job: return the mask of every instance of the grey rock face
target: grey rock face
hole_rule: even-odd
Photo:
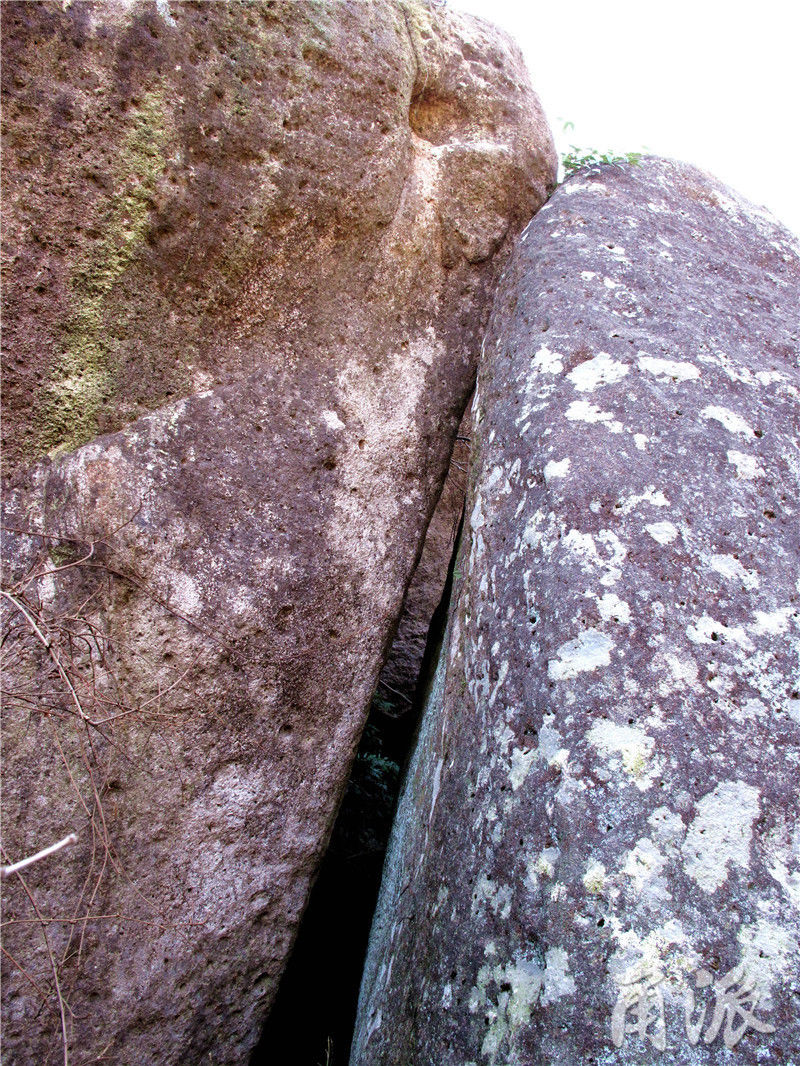
[[[64,1041],[74,1063],[241,1063],[258,1038],[332,824],[380,669],[472,385],[493,284],[513,237],[545,198],[556,173],[551,136],[514,45],[481,22],[416,3],[131,4],[4,4],[4,209],[9,260],[7,452],[13,477],[5,502],[3,862],[19,860],[75,831],[79,841],[4,883],[3,1051],[17,1064],[61,1061]]]
[[[525,230],[497,297],[476,402],[471,496],[448,631],[396,821],[361,996],[352,1066],[462,1065],[791,1063],[800,1047],[800,892],[798,639],[800,635],[800,371],[798,367],[799,247],[784,229],[707,176],[687,166],[647,159],[639,168],[606,168],[572,178]]]

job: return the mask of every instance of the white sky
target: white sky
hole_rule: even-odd
[[[568,144],[622,152],[641,150],[692,162],[716,175],[752,201],[764,205],[786,225],[800,235],[800,3],[794,0],[670,0],[669,4],[633,0],[452,0],[449,6],[477,14],[506,29],[523,49],[534,87],[541,98],[560,148]],[[559,119],[573,121],[575,129],[564,134]]]

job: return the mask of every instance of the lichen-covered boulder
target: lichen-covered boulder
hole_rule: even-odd
[[[476,399],[471,496],[447,633],[396,819],[361,995],[352,1066],[650,1064],[793,1063],[800,1043],[800,893],[798,640],[800,636],[800,380],[798,334],[800,255],[792,237],[770,218],[692,167],[650,159],[638,167],[606,167],[576,176],[559,189],[524,233],[497,297]]]
[[[420,3],[3,3],[5,451],[10,479],[5,498],[3,864],[9,865],[75,833],[77,840],[4,882],[3,1052],[21,1064],[60,1060],[65,1043],[72,1063],[242,1063],[258,1037],[332,823],[376,681],[472,384],[490,293],[511,240],[548,194],[556,166],[549,132],[515,46],[484,23]]]

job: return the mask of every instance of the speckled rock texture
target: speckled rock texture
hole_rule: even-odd
[[[800,490],[799,249],[789,232],[706,175],[688,166],[648,158],[638,167],[606,167],[577,175],[560,188],[524,233],[497,297],[478,383],[470,495],[448,629],[395,823],[361,996],[352,1066],[487,1066],[796,1063],[800,1039],[800,699],[798,669],[800,578]]]
[[[494,283],[513,239],[550,190],[556,167],[550,134],[515,46],[484,23],[421,3],[161,3],[3,4],[5,336],[6,532],[3,862],[15,861],[74,832],[78,841],[4,882],[3,1054],[16,1064],[61,1062],[64,1033],[73,1063],[242,1063],[258,1038],[347,779],[348,769],[472,384]]]
[[[355,344],[381,353],[448,319],[453,350],[471,329],[492,272],[484,264],[529,217],[551,186],[556,165],[550,135],[514,44],[487,24],[419,2],[313,2],[147,3],[122,0],[94,3],[2,3],[4,339],[4,461],[13,470],[52,450],[77,446],[174,400],[258,371],[266,361],[288,367],[311,357],[322,377],[330,360],[317,350],[324,334],[328,353]],[[375,333],[374,308],[382,300],[382,331]]]

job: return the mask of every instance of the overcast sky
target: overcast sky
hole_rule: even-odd
[[[450,6],[471,12],[502,26],[515,38],[525,54],[534,87],[539,94],[559,143],[630,152],[646,147],[651,152],[689,161],[711,172],[751,200],[764,206],[800,235],[800,4],[795,0],[761,0],[746,4],[736,0],[683,0],[654,4],[639,0],[450,0]],[[576,128],[563,135],[559,119],[572,121]]]

